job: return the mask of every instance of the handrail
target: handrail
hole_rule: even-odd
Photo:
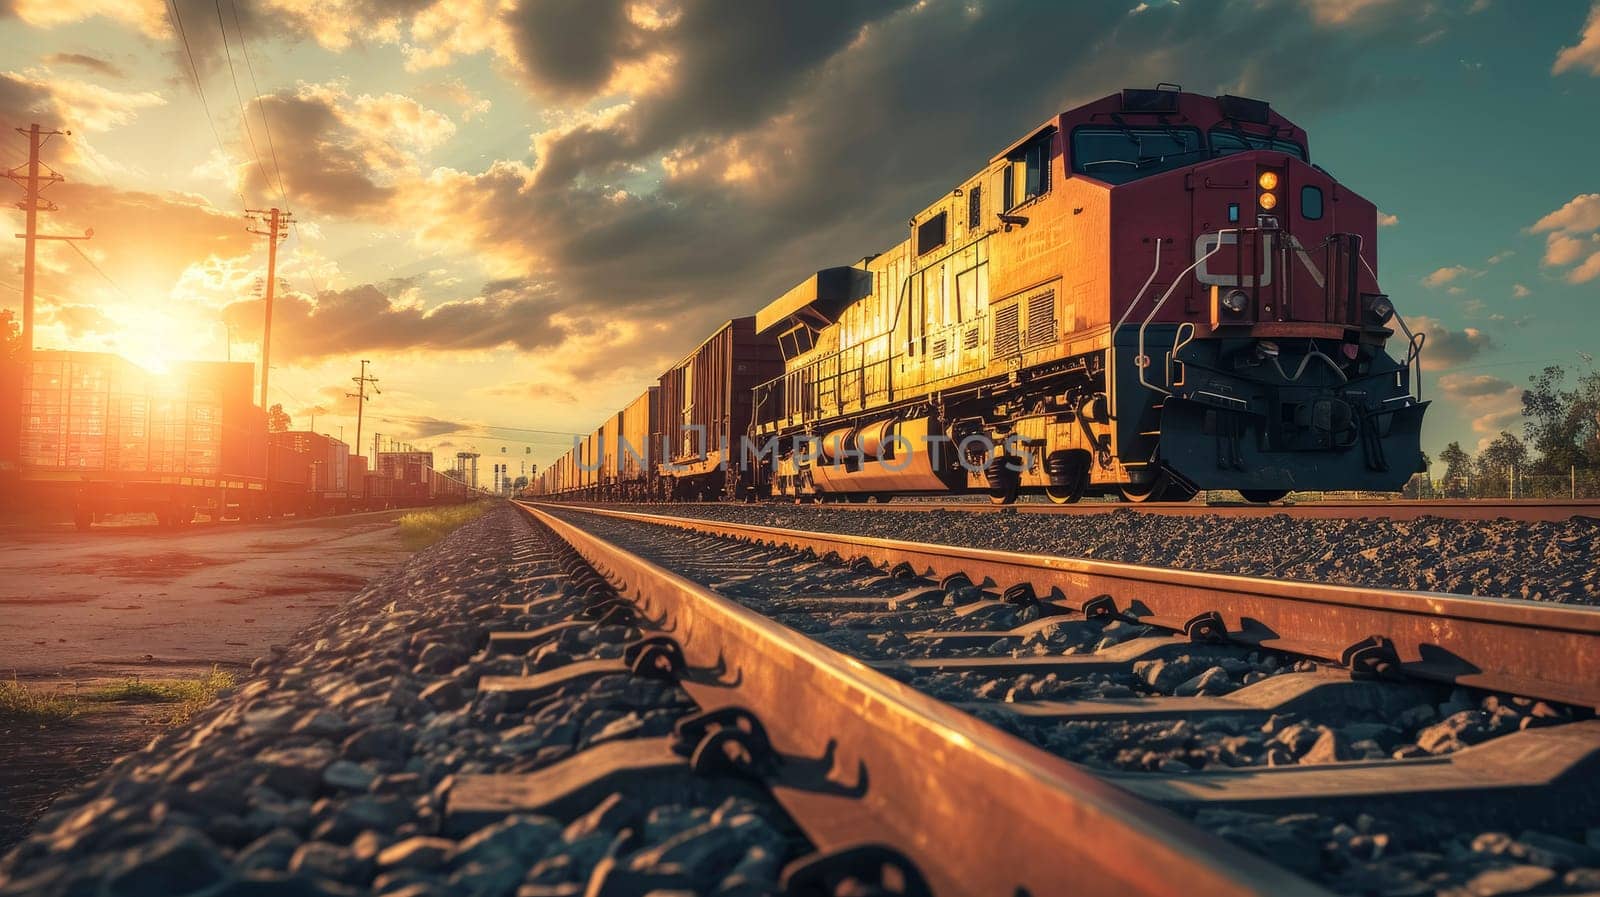
[[[1162,307],[1185,277],[1201,264],[1220,252],[1224,245],[1221,236],[1227,233],[1241,234],[1243,229],[1235,228],[1216,231],[1217,240],[1216,245],[1208,252],[1194,261],[1180,273],[1153,307],[1140,326],[1136,362],[1138,369],[1140,383],[1150,389],[1168,396],[1172,395],[1171,390],[1150,383],[1146,377],[1148,358],[1145,350],[1147,329]]]
[[[1149,277],[1124,312],[1113,331],[1113,335],[1121,328],[1148,288],[1159,271],[1160,263],[1160,252],[1164,238],[1157,238],[1155,248],[1155,262]]]
[[[1409,377],[1414,387],[1414,396],[1417,401],[1422,401],[1422,369],[1420,363],[1421,353],[1426,341],[1427,333],[1413,333],[1406,323],[1397,307],[1392,314],[1407,338],[1407,350],[1405,365]],[[1378,276],[1363,254],[1357,253],[1358,257],[1368,273],[1372,276],[1375,286],[1380,286]]]
[[[1160,268],[1160,253],[1164,239],[1157,237],[1155,247],[1155,258],[1151,273],[1139,291],[1129,304],[1109,335],[1110,344],[1114,347],[1117,334],[1152,283]],[[1115,421],[1117,414],[1116,389],[1117,385],[1115,368],[1115,364],[1107,364],[1108,396],[1107,418]]]

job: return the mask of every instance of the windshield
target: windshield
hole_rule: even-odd
[[[1295,142],[1231,130],[1215,129],[1210,132],[1209,136],[1213,157],[1219,157],[1249,150],[1270,150],[1286,153],[1304,161],[1306,157],[1304,148]]]
[[[1073,167],[1075,171],[1111,184],[1121,184],[1194,163],[1204,157],[1206,151],[1199,130],[1194,128],[1129,128],[1096,126],[1079,128],[1073,132]]]

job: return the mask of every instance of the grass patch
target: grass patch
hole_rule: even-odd
[[[233,674],[214,667],[209,673],[197,679],[169,679],[145,680],[136,677],[82,692],[80,696],[84,701],[98,703],[155,703],[175,705],[170,711],[160,716],[158,721],[163,725],[174,727],[184,724],[199,710],[211,703],[222,691],[233,686],[236,680]]]
[[[402,543],[408,550],[417,551],[436,542],[455,529],[478,517],[487,510],[488,503],[483,502],[470,503],[410,512],[399,518],[398,523]]]
[[[75,694],[34,688],[20,682],[14,677],[8,681],[0,681],[0,722],[16,722],[43,724],[63,721],[75,715],[80,707]]]
[[[14,676],[10,682],[0,682],[0,720],[44,724],[63,721],[106,704],[173,704],[168,711],[157,716],[156,721],[163,726],[176,727],[185,723],[199,710],[213,701],[220,692],[234,685],[236,680],[233,674],[214,667],[211,671],[196,679],[143,679],[136,677],[89,689],[80,689],[74,684],[68,688],[49,690],[20,683]]]

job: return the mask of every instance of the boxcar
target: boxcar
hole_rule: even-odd
[[[757,335],[754,315],[730,320],[659,379],[658,410],[662,442],[661,475],[670,485],[670,498],[685,500],[743,498],[754,481],[751,467],[743,456],[752,417],[752,392],[757,385],[780,375],[784,366],[775,340]]]

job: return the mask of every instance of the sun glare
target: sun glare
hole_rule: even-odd
[[[192,360],[223,360],[227,353],[225,333],[218,324],[193,320],[188,316],[155,309],[141,309],[118,317],[116,334],[107,341],[107,350],[118,353],[151,373],[169,373],[176,362]]]

